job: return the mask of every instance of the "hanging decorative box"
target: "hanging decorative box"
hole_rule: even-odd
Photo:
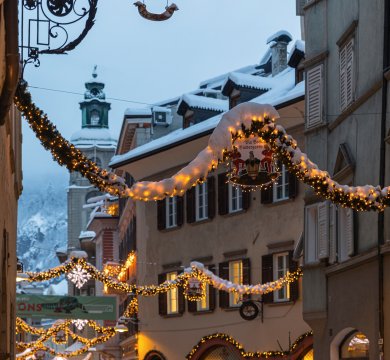
[[[203,297],[204,296],[203,283],[197,278],[189,278],[187,281],[187,285],[185,288],[185,296],[188,300],[193,301],[200,301]]]
[[[267,187],[277,180],[280,174],[279,174],[276,160],[273,152],[268,145],[257,136],[251,136],[248,138],[238,138],[233,144],[233,150],[226,153],[226,157],[229,162],[229,168],[228,175],[229,181],[234,185],[242,187],[244,190],[247,189]]]

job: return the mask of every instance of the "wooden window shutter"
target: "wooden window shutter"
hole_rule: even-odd
[[[226,173],[224,173],[218,175],[218,207],[219,215],[225,215],[229,213],[229,193],[226,175]]]
[[[346,250],[346,252],[349,257],[353,256],[355,252],[354,239],[354,213],[352,209],[348,208],[342,208],[345,213],[345,218],[344,216],[345,221],[344,228],[344,235]]]
[[[273,256],[274,255],[271,254],[267,255],[263,255],[262,258],[262,283],[272,282],[274,280],[273,277]],[[269,292],[271,293],[264,294],[262,295],[262,299],[264,303],[272,303],[274,298],[273,293],[274,292]]]
[[[270,186],[266,188],[261,189],[261,203],[264,204],[271,204],[273,201],[273,185]]]
[[[208,198],[208,218],[211,219],[215,217],[216,211],[215,203],[216,199],[215,188],[215,178],[214,176],[210,176],[207,180]]]
[[[318,259],[325,259],[329,257],[329,205],[328,201],[324,201],[318,205],[318,223],[317,244],[318,254],[317,252]]]
[[[299,181],[295,175],[289,172],[288,171],[289,185],[289,198],[292,199],[296,197],[298,195]]]
[[[322,123],[322,65],[318,65],[307,72],[307,87],[306,92],[307,96],[306,105],[306,128],[310,128]]]
[[[209,285],[209,311],[214,311],[216,306],[216,290],[213,285]],[[208,268],[209,270],[215,274],[216,267],[214,266],[216,265],[210,265]]]
[[[334,204],[330,204],[329,215],[329,256],[328,260],[330,264],[334,264],[337,260],[337,206]]]
[[[353,88],[354,84],[353,73],[354,48],[354,39],[352,38],[346,45],[346,96],[347,106],[349,106],[353,101]]]
[[[196,189],[197,188],[193,187],[191,189],[186,192],[186,213],[187,223],[194,223],[196,220],[196,203],[195,199],[196,193]]]
[[[248,210],[250,206],[251,198],[251,191],[243,191],[242,194],[242,204],[243,210]]]
[[[219,306],[224,309],[229,307],[229,293],[225,291],[220,290],[219,293]],[[219,276],[223,279],[228,280],[229,278],[229,262],[223,262],[219,264]]]
[[[251,284],[251,276],[250,259],[248,258],[242,260],[243,272],[243,284]],[[246,300],[251,298],[251,294],[247,294],[243,296],[244,297],[242,298]],[[250,193],[249,191],[248,193]]]
[[[298,300],[299,296],[299,280],[292,283],[290,283],[290,301],[294,301]],[[289,271],[290,273],[295,272],[298,268],[298,263],[293,260],[293,251],[289,251]]]
[[[166,229],[166,199],[157,201],[157,222],[158,230],[162,230]]]
[[[176,201],[177,219],[177,226],[182,226],[184,222],[184,197],[182,196],[176,196]]]
[[[188,312],[192,313],[197,312],[197,302],[195,301],[189,301],[188,299],[187,304],[188,308]]]
[[[159,311],[159,315],[164,316],[168,315],[167,314],[167,293],[160,293],[158,296]],[[163,274],[159,274],[158,277],[158,284],[162,284],[165,280],[166,282],[166,275],[165,273]]]
[[[184,290],[182,286],[179,286],[178,289],[178,308],[179,314],[183,314],[185,311],[185,303]],[[196,302],[195,305],[196,307]]]
[[[347,106],[346,82],[347,74],[347,55],[346,46],[343,46],[340,50],[339,55],[339,59],[340,73],[339,77],[340,85],[340,106],[341,110],[344,110]]]

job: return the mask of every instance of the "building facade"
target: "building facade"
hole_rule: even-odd
[[[16,253],[17,221],[17,203],[22,190],[21,149],[21,117],[12,104],[15,90],[18,82],[19,70],[18,35],[18,9],[17,2],[10,0],[0,1],[0,163],[1,167],[0,198],[1,207],[0,212],[0,359],[15,359],[15,309],[16,279],[17,262]]]
[[[298,13],[303,16],[306,41],[306,58],[304,65],[306,80],[306,114],[305,118],[306,150],[311,160],[323,170],[327,170],[335,180],[344,185],[358,186],[368,184],[384,186],[390,184],[388,132],[390,123],[388,118],[389,38],[389,1],[381,0],[367,1],[307,0],[297,2]],[[312,191],[307,190],[305,196],[305,232],[304,305],[303,310],[304,318],[314,331],[314,353],[316,359],[381,359],[390,356],[390,324],[388,310],[390,290],[388,245],[390,220],[388,209],[383,213],[356,212],[329,203],[313,195]]]
[[[227,184],[226,169],[222,166],[210,173],[206,181],[187,192],[184,197],[174,197],[156,202],[137,202],[135,206],[137,270],[137,284],[155,284],[174,279],[193,261],[201,262],[210,270],[224,279],[239,283],[263,283],[279,278],[299,265],[296,261],[303,227],[304,189],[282,166],[279,181],[268,191],[243,192]],[[253,300],[262,305],[262,315],[251,321],[243,321],[238,311],[243,299],[238,295],[219,292],[209,285],[204,300],[197,303],[186,301],[180,289],[172,290],[157,297],[139,297],[138,328],[138,358],[143,360],[176,359],[243,359],[243,352],[289,350],[291,343],[310,330],[302,317],[302,294],[299,282],[267,296],[254,296]],[[160,180],[171,176],[188,163],[206,146],[210,135],[226,110],[246,101],[273,104],[282,116],[279,121],[301,145],[304,141],[304,82],[297,80],[304,56],[301,46],[294,46],[289,57],[286,50],[292,37],[284,30],[269,38],[270,48],[260,62],[201,83],[200,89],[182,97],[177,105],[177,113],[182,117],[182,128],[124,153],[118,152],[110,164],[118,173],[128,174],[136,180]],[[292,359],[311,359],[311,335],[288,356]],[[120,144],[125,135],[122,130]],[[268,354],[276,359],[278,355]]]

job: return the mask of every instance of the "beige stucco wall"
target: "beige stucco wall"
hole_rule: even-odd
[[[210,221],[192,224],[185,224],[180,228],[161,232],[157,230],[157,214],[156,203],[137,203],[137,250],[138,254],[137,269],[137,280],[139,284],[156,284],[159,273],[165,272],[162,265],[180,261],[182,265],[187,267],[194,258],[212,256],[210,263],[216,265],[223,261],[227,261],[223,254],[230,251],[247,249],[247,256],[251,261],[251,283],[261,283],[261,256],[271,252],[266,245],[291,240],[296,244],[302,232],[303,226],[303,187],[300,183],[299,194],[296,199],[269,205],[262,205],[260,201],[260,191],[251,193],[251,205],[248,211],[226,216],[217,215]],[[139,359],[144,359],[145,354],[151,350],[159,350],[170,360],[183,359],[203,336],[219,332],[226,333],[241,343],[246,351],[256,351],[279,350],[278,341],[286,351],[289,347],[289,335],[292,342],[300,335],[309,330],[308,325],[302,320],[302,303],[300,298],[295,304],[271,305],[264,305],[264,323],[259,318],[249,322],[242,319],[237,310],[223,310],[219,308],[217,295],[215,312],[201,315],[189,313],[187,307],[184,316],[165,318],[158,315],[158,297],[140,297],[139,302],[140,333],[139,338]],[[290,132],[298,141],[299,145],[304,147],[303,126]],[[153,178],[161,178],[172,175],[179,167],[157,175]],[[170,158],[166,158],[166,169],[170,168]],[[225,170],[221,168],[214,175]]]

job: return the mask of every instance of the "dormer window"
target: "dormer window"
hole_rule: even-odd
[[[90,114],[91,124],[92,126],[96,126],[100,125],[100,115],[99,111],[95,110],[92,110]]]

